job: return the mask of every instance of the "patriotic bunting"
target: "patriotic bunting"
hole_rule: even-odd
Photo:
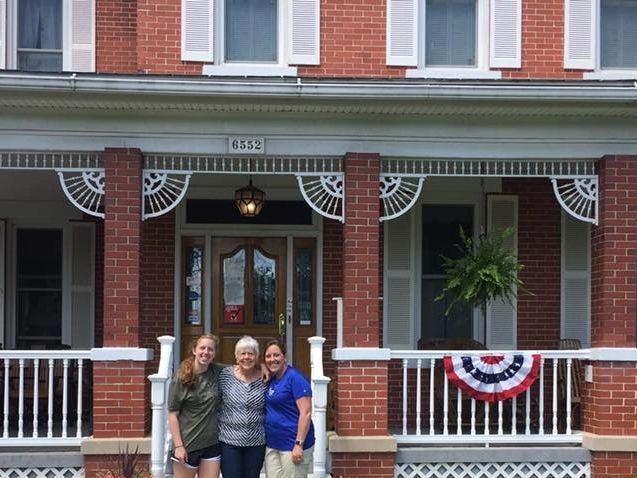
[[[479,355],[466,356],[456,355],[443,357],[443,362],[448,379],[472,398],[484,401],[500,401],[514,397],[528,389],[538,376],[540,361],[540,354],[508,353],[501,355]]]

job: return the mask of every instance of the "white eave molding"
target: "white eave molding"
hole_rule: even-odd
[[[342,113],[429,114],[433,111],[448,114],[474,114],[483,116],[492,113],[523,115],[544,115],[548,113],[563,116],[586,115],[637,116],[632,104],[637,100],[637,87],[633,81],[581,81],[561,82],[485,80],[412,80],[358,81],[320,80],[309,78],[270,79],[264,78],[183,78],[160,76],[111,76],[99,74],[52,74],[45,75],[5,72],[0,74],[0,107],[29,107],[158,110],[174,108],[197,111],[338,112]]]

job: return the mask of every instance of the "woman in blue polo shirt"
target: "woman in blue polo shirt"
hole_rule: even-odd
[[[305,376],[298,370],[288,365],[285,347],[278,339],[267,342],[264,351],[264,357],[266,366],[272,375],[265,394],[265,424],[266,442],[265,469],[267,478],[306,478],[311,465],[314,442],[314,431],[311,419],[311,385]]]

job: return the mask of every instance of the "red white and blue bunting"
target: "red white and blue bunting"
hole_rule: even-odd
[[[454,384],[471,397],[483,401],[500,401],[514,397],[528,389],[533,383],[538,375],[540,363],[540,354],[509,353],[501,355],[464,356],[460,355],[448,356],[443,357],[444,366],[449,381]]]

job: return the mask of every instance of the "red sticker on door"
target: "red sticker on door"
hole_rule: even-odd
[[[233,304],[226,304],[224,307],[224,324],[244,324],[243,311],[243,305]]]

